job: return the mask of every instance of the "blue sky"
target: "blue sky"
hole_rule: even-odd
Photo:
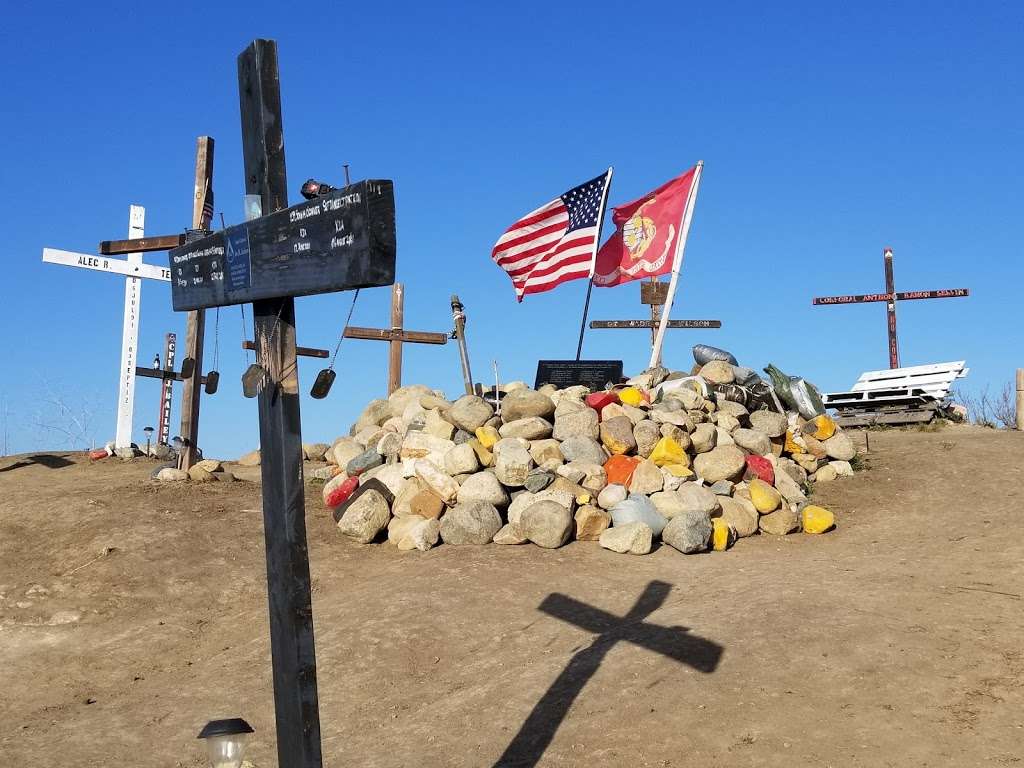
[[[231,224],[241,220],[243,189],[235,56],[256,36],[279,40],[290,200],[309,175],[337,182],[347,161],[355,178],[392,178],[396,186],[400,278],[406,285],[406,325],[417,330],[450,331],[449,295],[458,292],[467,307],[470,351],[476,378],[490,380],[495,359],[504,380],[533,378],[537,359],[573,356],[586,283],[579,280],[516,305],[511,283],[488,259],[494,240],[519,215],[614,164],[611,204],[632,200],[703,159],[706,163],[674,317],[720,318],[722,330],[670,332],[665,361],[686,369],[697,341],[724,346],[754,369],[772,362],[831,391],[848,387],[862,370],[887,367],[884,304],[812,308],[811,296],[883,291],[882,247],[895,248],[897,290],[969,286],[971,298],[903,303],[898,310],[903,365],[968,359],[972,388],[998,388],[1011,379],[1020,348],[1021,194],[1024,7],[1017,3],[637,3],[456,3],[266,4],[255,3],[51,4],[9,2],[0,34],[5,111],[0,201],[5,226],[3,298],[8,323],[0,339],[0,419],[5,405],[11,452],[56,447],[56,438],[35,426],[46,386],[73,404],[90,401],[99,442],[113,437],[123,295],[122,278],[41,263],[43,246],[93,253],[99,240],[125,237],[129,203],[146,206],[148,234],[178,232],[190,222],[195,136],[216,137],[215,206]],[[241,319],[238,307],[220,310],[220,393],[203,401],[201,442],[207,455],[234,456],[258,444],[256,404],[241,397]],[[305,440],[328,440],[344,432],[367,400],[382,393],[386,382],[386,346],[375,342],[345,340],[333,391],[326,401],[302,400]],[[298,299],[298,343],[333,348],[351,299],[344,294]],[[169,330],[184,336],[184,316],[171,312],[169,287],[148,281],[143,288],[140,359],[148,364]],[[405,378],[458,394],[461,386],[457,347],[406,346]],[[584,356],[623,359],[629,372],[645,367],[650,340],[644,331],[591,331]],[[591,319],[644,317],[636,283],[594,292]],[[383,326],[387,318],[388,289],[362,294],[352,323]],[[136,390],[136,434],[157,418],[159,383],[141,379]],[[307,391],[322,363],[300,363],[301,386]],[[215,345],[209,313],[208,360]]]

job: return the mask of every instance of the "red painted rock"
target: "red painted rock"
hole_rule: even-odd
[[[348,478],[329,491],[325,498],[325,502],[328,507],[334,508],[345,502],[359,486],[359,479],[357,476]]]
[[[587,395],[585,399],[585,403],[600,414],[601,410],[607,405],[619,402],[619,398],[616,393],[608,391],[601,391]]]
[[[108,458],[109,454],[106,449],[97,449],[89,451],[88,455],[91,460],[96,460]]]
[[[746,464],[751,471],[756,474],[759,479],[770,485],[774,486],[775,478],[774,470],[769,460],[761,456],[751,454],[746,456]]]

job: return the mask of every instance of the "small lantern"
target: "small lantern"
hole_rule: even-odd
[[[206,740],[208,754],[212,768],[241,768],[248,735],[255,731],[243,718],[229,718],[231,719],[214,720],[207,723],[197,737]]]
[[[143,430],[146,434],[146,454],[149,455],[151,454],[151,436],[155,429],[151,426],[146,426]]]

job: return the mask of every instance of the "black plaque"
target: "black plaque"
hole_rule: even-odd
[[[538,388],[545,384],[552,384],[560,388],[582,385],[592,390],[603,390],[609,384],[618,384],[622,380],[623,368],[623,360],[540,360],[538,364],[535,387]]]
[[[291,297],[386,285],[394,283],[396,254],[395,213],[393,183],[387,180],[365,180],[334,192],[215,233],[169,252],[173,307],[176,312],[245,303],[272,298]]]

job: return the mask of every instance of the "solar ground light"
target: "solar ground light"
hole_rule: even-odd
[[[209,721],[204,727],[197,737],[206,741],[208,754],[212,768],[241,768],[248,735],[255,731],[242,717]]]

